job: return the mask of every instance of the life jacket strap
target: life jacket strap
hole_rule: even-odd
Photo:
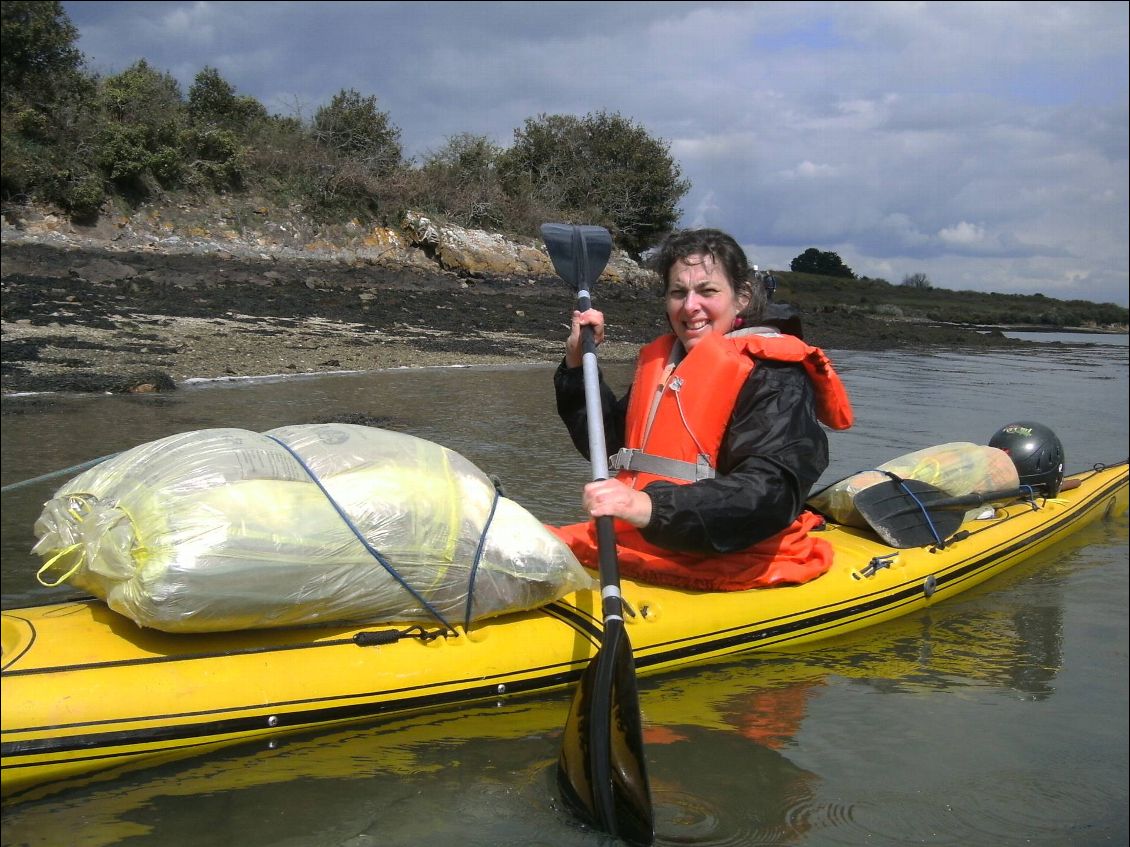
[[[677,460],[646,453],[640,449],[621,448],[618,452],[609,458],[609,465],[611,469],[641,472],[690,482],[715,478],[715,470],[710,464],[707,456],[700,454],[696,462]]]

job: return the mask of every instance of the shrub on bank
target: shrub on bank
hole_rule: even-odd
[[[357,218],[389,224],[411,208],[466,226],[533,237],[546,219],[582,219],[607,226],[622,247],[636,254],[655,243],[678,219],[677,204],[689,188],[663,142],[624,116],[600,112],[585,116],[543,115],[526,121],[508,150],[469,135],[456,136],[418,165],[403,158],[399,128],[371,95],[344,88],[308,119],[272,115],[253,98],[239,95],[214,67],[201,69],[185,97],[174,78],[141,60],[122,72],[101,78],[86,72],[83,57],[74,46],[78,34],[59,2],[12,0],[3,4],[3,160],[0,164],[0,191],[6,204],[45,201],[80,219],[94,216],[107,204],[136,204],[160,198],[172,203],[191,203],[221,192],[249,192],[285,209],[297,204],[326,223]]]

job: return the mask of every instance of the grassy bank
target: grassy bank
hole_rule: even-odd
[[[1121,306],[1078,300],[1059,300],[1039,294],[1029,295],[912,287],[874,279],[855,279],[790,272],[772,271],[779,285],[774,299],[796,305],[805,315],[859,316],[888,321],[910,320],[942,325],[1024,328],[1028,329],[1127,332],[1130,310]]]

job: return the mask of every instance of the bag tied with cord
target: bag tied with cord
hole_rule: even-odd
[[[50,585],[66,582],[105,600],[110,607],[141,625],[171,632],[208,632],[329,623],[438,622],[449,625],[537,607],[594,583],[567,547],[519,504],[501,495],[486,474],[458,453],[411,435],[351,424],[290,425],[263,433],[227,428],[186,432],[135,447],[86,471],[60,488],[37,519],[35,552],[45,562],[39,580]]]
[[[868,487],[891,480],[889,473],[904,479],[913,479],[933,485],[951,497],[986,491],[998,491],[1019,487],[1019,478],[1012,460],[1001,450],[968,442],[951,442],[909,453],[879,465],[877,469],[862,471],[826,488],[809,498],[808,503],[815,510],[841,524],[864,528],[869,525],[853,504],[855,496]]]

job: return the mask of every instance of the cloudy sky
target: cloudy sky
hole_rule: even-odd
[[[526,118],[558,113],[620,112],[666,142],[693,187],[682,203],[682,226],[711,225],[732,232],[762,267],[783,268],[809,246],[836,252],[856,273],[896,282],[923,272],[936,287],[1022,293],[1128,304],[1128,3],[1124,2],[704,2],[64,2],[92,71],[114,73],[143,58],[188,86],[204,66],[214,67],[242,94],[254,96],[275,112],[308,116],[343,88],[374,96],[401,130],[406,153],[418,157],[459,133],[479,134],[507,147]]]

